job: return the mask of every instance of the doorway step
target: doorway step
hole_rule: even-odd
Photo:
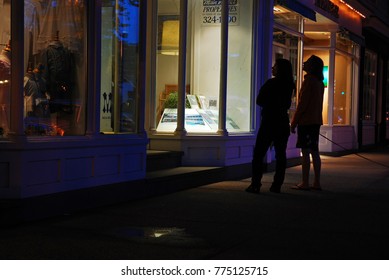
[[[146,171],[147,172],[153,172],[153,171],[169,169],[179,167],[182,165],[182,157],[184,153],[179,151],[169,151],[151,150],[147,150]]]

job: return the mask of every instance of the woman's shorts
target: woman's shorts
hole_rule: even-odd
[[[320,125],[298,125],[297,130],[298,135],[296,147],[299,148],[303,148],[301,149],[307,148],[311,149],[313,151],[318,151],[319,137],[320,129]]]

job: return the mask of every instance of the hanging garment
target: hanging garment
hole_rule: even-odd
[[[50,96],[50,109],[52,113],[59,111],[69,112],[71,108],[72,94],[74,79],[73,77],[74,69],[73,57],[69,50],[63,46],[61,42],[57,41],[53,41],[42,53],[42,62],[44,69],[44,78],[47,84],[47,90]]]
[[[0,137],[4,136],[4,135],[8,134],[9,130],[9,126],[8,119],[9,121],[10,93],[10,83],[11,73],[10,71],[11,67],[10,58],[11,52],[3,50],[0,55]]]
[[[83,16],[82,10],[84,5],[82,1],[68,0],[70,1],[63,1],[49,0],[43,21],[42,21],[40,33],[38,39],[38,50],[44,50],[53,39],[59,39],[67,49],[72,52],[79,52],[81,49],[81,34],[83,34],[82,26]]]
[[[10,51],[7,51],[3,50],[0,54],[0,104],[9,104],[10,100],[10,91],[11,65],[10,57],[11,55]]]
[[[25,0],[24,3],[24,50],[25,48],[24,57],[24,61],[25,65],[24,69],[26,72],[29,65],[35,65],[36,61],[32,57],[38,54],[38,46],[37,44],[40,31],[44,14],[44,12],[40,1],[34,0]]]
[[[46,83],[39,73],[30,72],[25,75],[24,80],[25,109],[25,116],[32,117],[46,118],[50,117],[49,102],[46,96]]]

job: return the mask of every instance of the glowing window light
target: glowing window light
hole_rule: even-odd
[[[161,53],[161,54],[168,55],[178,55],[179,53],[179,21],[177,20],[168,20],[163,22],[162,40]]]
[[[323,74],[324,78],[323,82],[325,87],[329,86],[328,85],[328,66],[324,66],[323,69]]]

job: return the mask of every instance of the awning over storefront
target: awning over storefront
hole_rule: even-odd
[[[298,1],[294,0],[276,0],[275,3],[279,5],[283,6],[298,13],[304,17],[310,19],[314,21],[316,21],[316,15],[315,11],[314,11]]]

